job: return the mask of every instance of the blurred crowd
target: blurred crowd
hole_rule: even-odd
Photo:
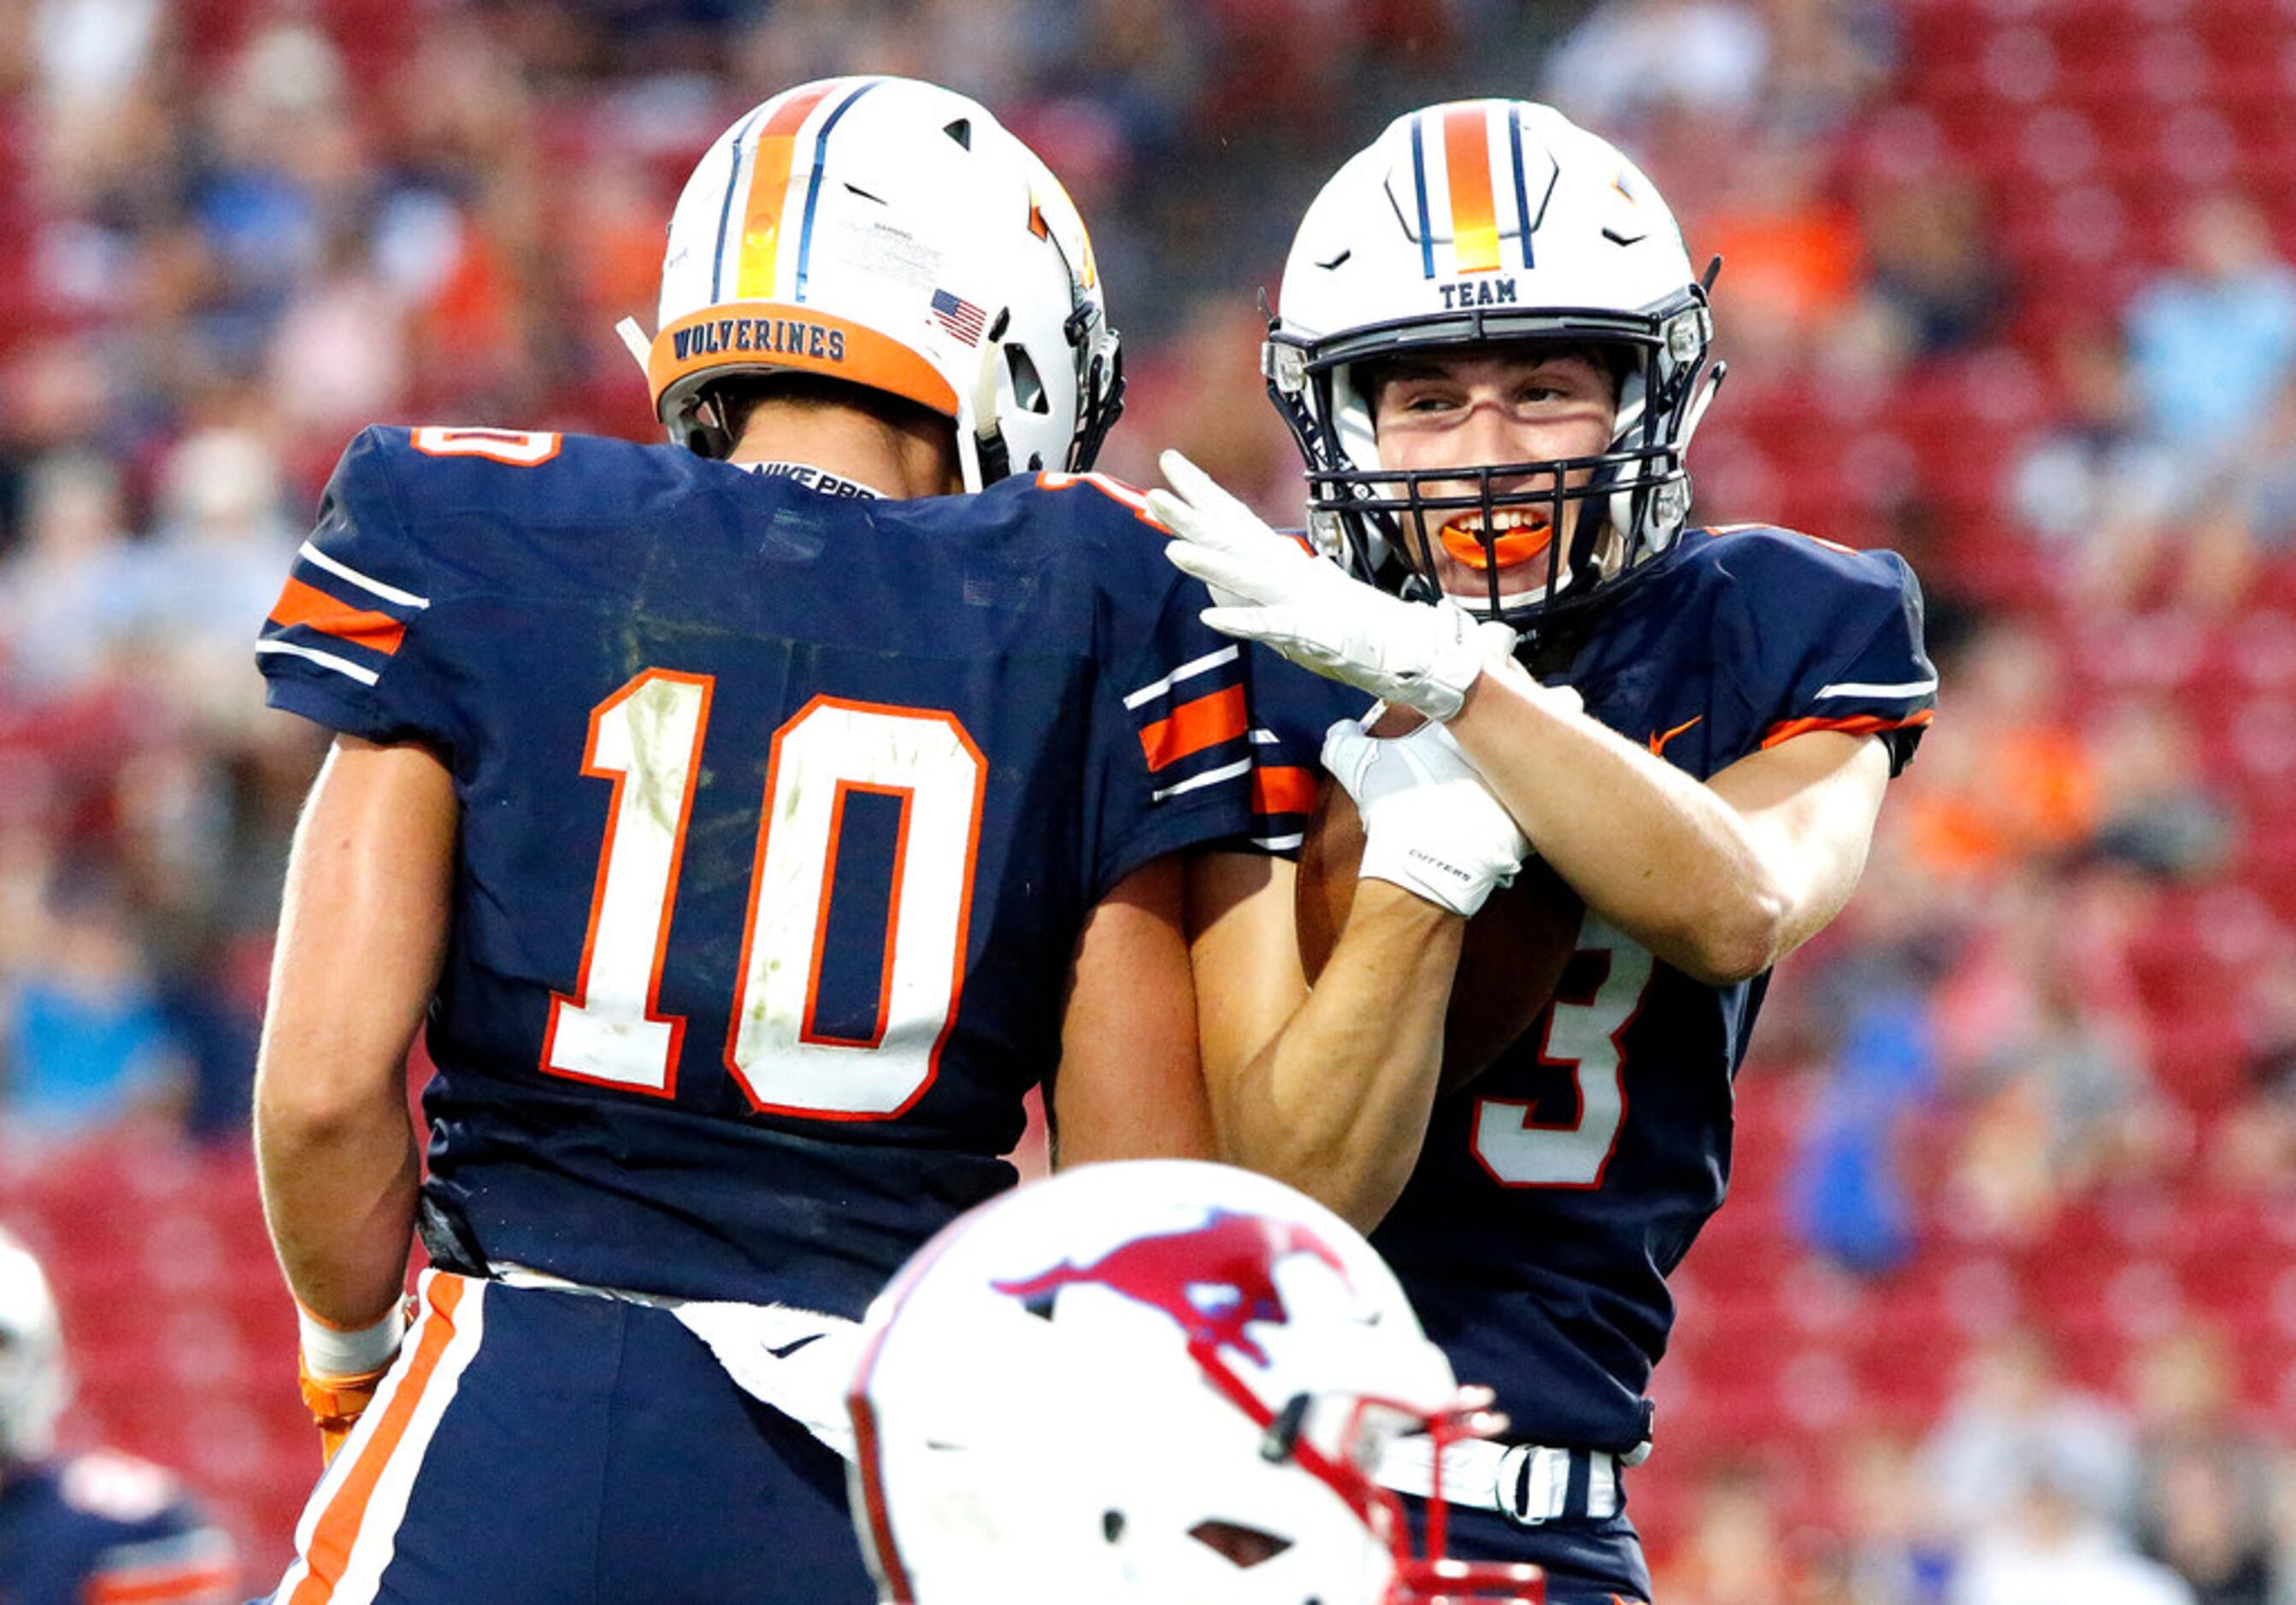
[[[249,648],[342,442],[367,421],[652,434],[644,387],[612,324],[651,313],[664,218],[695,152],[773,87],[832,71],[907,72],[979,94],[1063,173],[1093,228],[1132,374],[1132,405],[1102,465],[1136,480],[1173,445],[1285,522],[1298,520],[1297,459],[1257,380],[1258,307],[1306,200],[1339,157],[1412,103],[1480,93],[1549,98],[1636,152],[1682,217],[1695,259],[1726,258],[1716,296],[1732,381],[1693,458],[1703,520],[1756,519],[1906,552],[1929,587],[1941,718],[1887,810],[1860,900],[1788,973],[1747,1074],[1748,1097],[1792,1096],[1800,1130],[1778,1225],[1833,1273],[1880,1287],[1948,1251],[2045,1256],[2101,1206],[2296,1209],[2296,210],[2254,157],[2243,109],[2296,103],[2209,57],[2202,6],[2164,0],[0,0],[0,1150],[37,1153],[139,1133],[225,1148],[242,1143],[278,875],[318,738],[264,708]],[[2263,1325],[2128,1325],[2125,1367],[2086,1390],[2059,1374],[2049,1323],[2002,1311],[1965,1321],[1967,1375],[1923,1421],[1890,1421],[1830,1445],[1826,1544],[1795,1537],[1801,1511],[1757,1457],[1676,1466],[1700,1491],[1658,1557],[1669,1601],[2024,1601],[2035,1578],[2095,1575],[2084,1600],[2296,1601],[2296,1281]],[[2087,58],[2086,11],[2157,30],[2127,69]],[[2143,165],[2089,95],[2152,95]]]

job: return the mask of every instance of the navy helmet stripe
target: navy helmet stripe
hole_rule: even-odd
[[[742,142],[749,129],[762,111],[761,107],[753,111],[734,131],[732,137],[733,159],[727,184],[721,208],[721,215],[712,261],[710,300],[714,305],[721,299],[721,283],[724,252],[734,198],[739,191],[743,161]]]
[[[878,86],[882,79],[872,79],[860,86],[834,108],[822,124],[818,132],[802,220],[793,299],[800,304],[806,300],[810,248],[817,200],[822,183],[827,140],[836,123],[858,99]]]
[[[1522,266],[1528,269],[1535,266],[1533,246],[1533,221],[1528,202],[1520,106],[1510,104],[1508,117],[1513,187],[1522,251]]]
[[[1422,117],[1414,117],[1411,127],[1411,137],[1420,238],[1422,246],[1423,276],[1431,279],[1435,274],[1424,153],[1422,142]]]

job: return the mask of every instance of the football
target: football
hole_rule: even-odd
[[[1585,909],[1581,900],[1543,860],[1532,859],[1511,886],[1496,889],[1470,922],[1447,1011],[1441,1093],[1454,1093],[1472,1082],[1505,1046],[1529,1028],[1550,999],[1576,945]],[[1311,982],[1326,963],[1353,901],[1364,839],[1360,819],[1346,790],[1327,779],[1307,828],[1295,888],[1297,935],[1303,965]],[[1373,733],[1395,734],[1406,727],[1392,709]]]

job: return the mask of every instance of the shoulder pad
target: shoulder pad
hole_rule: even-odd
[[[1689,561],[1762,574],[1766,579],[1781,571],[1793,573],[1806,582],[1833,577],[1857,586],[1881,586],[1895,593],[1911,582],[1911,572],[1898,554],[1882,548],[1863,549],[1770,524],[1733,524],[1689,530],[1682,538],[1689,546]]]
[[[613,522],[634,514],[670,487],[689,484],[703,462],[681,449],[597,437],[488,429],[373,426],[353,439],[335,473],[339,495],[373,480],[391,496],[405,522],[431,514],[480,514],[568,524]]]

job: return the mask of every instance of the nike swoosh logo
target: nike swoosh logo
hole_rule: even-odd
[[[788,1358],[799,1350],[817,1340],[824,1334],[813,1333],[800,1338],[784,1346],[779,1347],[768,1346],[767,1352],[777,1358]]]
[[[1696,716],[1692,718],[1661,733],[1652,733],[1647,739],[1649,750],[1653,756],[1661,754],[1666,745],[1677,737],[1702,722],[1703,716]]]

